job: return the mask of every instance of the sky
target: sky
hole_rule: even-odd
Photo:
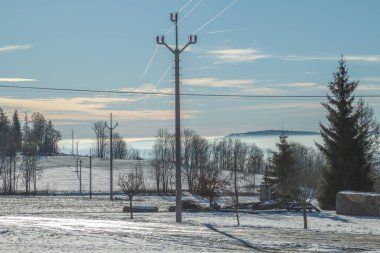
[[[339,58],[343,55],[349,70],[350,78],[360,82],[355,95],[360,96],[380,94],[380,14],[380,1],[328,0],[313,1],[295,0],[128,0],[0,0],[0,105],[10,116],[16,108],[22,114],[40,112],[60,130],[64,139],[70,139],[72,128],[77,138],[92,138],[94,134],[92,128],[94,121],[109,120],[110,112],[119,124],[115,131],[128,138],[153,137],[159,128],[167,128],[174,133],[174,97],[170,96],[29,90],[1,87],[2,85],[58,88],[124,91],[174,92],[173,54],[166,48],[156,44],[156,35],[165,35],[165,42],[174,46],[173,24],[170,20],[170,13],[179,11],[179,39],[181,46],[186,43],[190,34],[196,34],[199,40],[181,54],[181,92],[203,94],[286,95],[325,95],[328,91],[327,87],[337,69]],[[270,129],[281,129],[319,131],[319,122],[326,123],[325,117],[326,113],[321,104],[325,98],[230,98],[181,96],[182,129],[191,128],[203,136],[218,136],[241,132]],[[376,118],[380,118],[380,100],[375,98],[365,98],[374,109]]]

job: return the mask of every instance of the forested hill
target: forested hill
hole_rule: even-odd
[[[243,133],[235,133],[224,136],[227,138],[242,137],[246,137],[265,136],[279,136],[281,135],[283,131],[281,130],[264,130],[262,131],[255,131]],[[318,132],[304,131],[295,131],[285,130],[284,133],[289,136],[311,135],[319,135],[319,133]]]

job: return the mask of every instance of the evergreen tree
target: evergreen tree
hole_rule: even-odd
[[[371,169],[370,162],[371,156],[369,152],[372,145],[369,141],[372,133],[366,130],[366,123],[362,121],[365,114],[363,110],[355,109],[353,94],[359,82],[350,81],[344,59],[340,59],[338,70],[334,75],[334,81],[329,84],[331,95],[327,95],[328,102],[322,104],[327,109],[327,115],[328,125],[324,125],[320,123],[320,130],[323,144],[316,145],[326,158],[326,165],[323,169],[319,192],[317,197],[322,208],[327,209],[335,209],[336,199],[336,193],[342,190],[347,190],[366,191],[371,190],[373,183],[370,175]]]
[[[298,173],[297,168],[295,165],[295,158],[291,146],[288,142],[287,137],[283,132],[280,138],[280,142],[276,144],[278,151],[273,151],[270,163],[268,174],[265,181],[271,185],[272,185],[272,194],[274,198],[280,198],[284,200],[293,200],[298,194]]]
[[[349,178],[350,180],[351,189],[362,191],[372,191],[373,189],[374,181],[373,172],[375,164],[375,157],[378,151],[379,145],[379,137],[380,125],[374,117],[374,111],[363,99],[359,99],[356,106],[356,112],[358,115],[358,120],[357,124],[358,130],[358,156],[360,159],[360,166],[358,170],[353,171]]]
[[[18,114],[17,110],[15,110],[12,120],[12,135],[13,149],[14,153],[21,151],[22,145],[22,136],[21,125]]]
[[[6,156],[8,155],[10,146],[9,143],[10,138],[9,137],[10,127],[8,118],[2,108],[0,108],[0,155],[2,156]]]

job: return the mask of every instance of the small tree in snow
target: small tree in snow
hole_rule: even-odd
[[[128,173],[124,173],[119,175],[118,184],[121,189],[128,197],[130,204],[130,216],[132,220],[133,218],[133,206],[132,201],[133,203],[133,197],[137,194],[143,189],[144,183],[143,177],[142,170],[138,171],[136,169],[136,171]]]

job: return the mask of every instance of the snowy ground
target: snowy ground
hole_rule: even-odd
[[[69,156],[57,156],[55,157],[47,157],[46,159],[39,161],[38,165],[40,169],[37,184],[37,189],[39,192],[58,193],[79,193],[79,169],[76,168],[76,158]],[[113,165],[113,179],[114,191],[117,192],[120,190],[117,184],[119,174],[121,173],[133,171],[136,165],[140,165],[143,170],[144,174],[145,187],[148,189],[156,189],[154,171],[149,160],[138,161],[134,160],[114,160]],[[96,158],[93,158],[92,163],[92,191],[96,193],[109,193],[110,173],[110,164],[109,160],[104,160]],[[90,175],[89,157],[82,157],[82,194],[89,194],[89,181]],[[24,191],[24,184],[21,175],[18,180],[18,190]],[[183,189],[187,189],[187,183],[185,175],[183,173],[182,182]],[[256,185],[258,185],[263,175],[256,175]],[[230,172],[224,171],[226,177],[230,176]],[[174,190],[174,178],[171,186]],[[247,182],[241,181],[242,186]]]
[[[360,252],[375,252],[380,249],[380,218],[340,216],[333,212],[311,213],[309,219],[309,229],[304,231],[301,213],[290,212],[273,214],[265,213],[255,214],[241,213],[241,226],[237,228],[235,214],[211,212],[205,213],[183,213],[183,224],[175,224],[175,213],[168,212],[168,207],[176,202],[173,196],[144,195],[136,198],[135,205],[154,205],[159,207],[159,212],[147,214],[138,213],[132,222],[128,215],[120,210],[127,204],[122,195],[117,195],[117,201],[108,201],[109,183],[109,160],[93,159],[93,191],[98,193],[91,201],[87,194],[89,190],[89,158],[83,158],[82,169],[82,190],[83,196],[79,196],[79,183],[75,160],[71,157],[51,157],[40,162],[41,173],[37,183],[38,192],[62,193],[61,196],[39,196],[35,197],[11,196],[0,196],[0,252],[157,252],[227,252],[232,251],[255,252]],[[119,191],[117,184],[117,174],[133,169],[137,161],[116,161],[114,163],[114,190]],[[154,175],[149,161],[140,161],[141,165],[144,170],[146,188],[154,189]],[[208,201],[186,194],[183,198],[191,198],[207,205]],[[240,200],[244,202],[258,201],[253,197],[241,196]],[[18,189],[23,190],[21,177],[18,182]],[[257,185],[261,178],[259,174],[256,179]],[[182,183],[186,189],[185,177]],[[227,197],[221,201],[227,202]]]
[[[311,213],[309,217],[309,229],[303,231],[302,214],[292,212],[277,214],[241,214],[241,226],[237,228],[234,213],[191,213],[185,212],[183,216],[184,224],[175,224],[175,213],[167,212],[169,205],[174,204],[174,198],[170,196],[141,196],[137,198],[136,205],[159,205],[159,212],[147,214],[137,213],[133,221],[129,220],[129,215],[121,212],[122,208],[127,202],[123,200],[110,201],[106,198],[98,197],[92,200],[82,197],[0,197],[0,251],[5,252],[142,252],[150,251],[175,252],[224,252],[235,251],[258,252],[362,252],[375,252],[380,249],[380,218],[340,216],[333,212]]]

